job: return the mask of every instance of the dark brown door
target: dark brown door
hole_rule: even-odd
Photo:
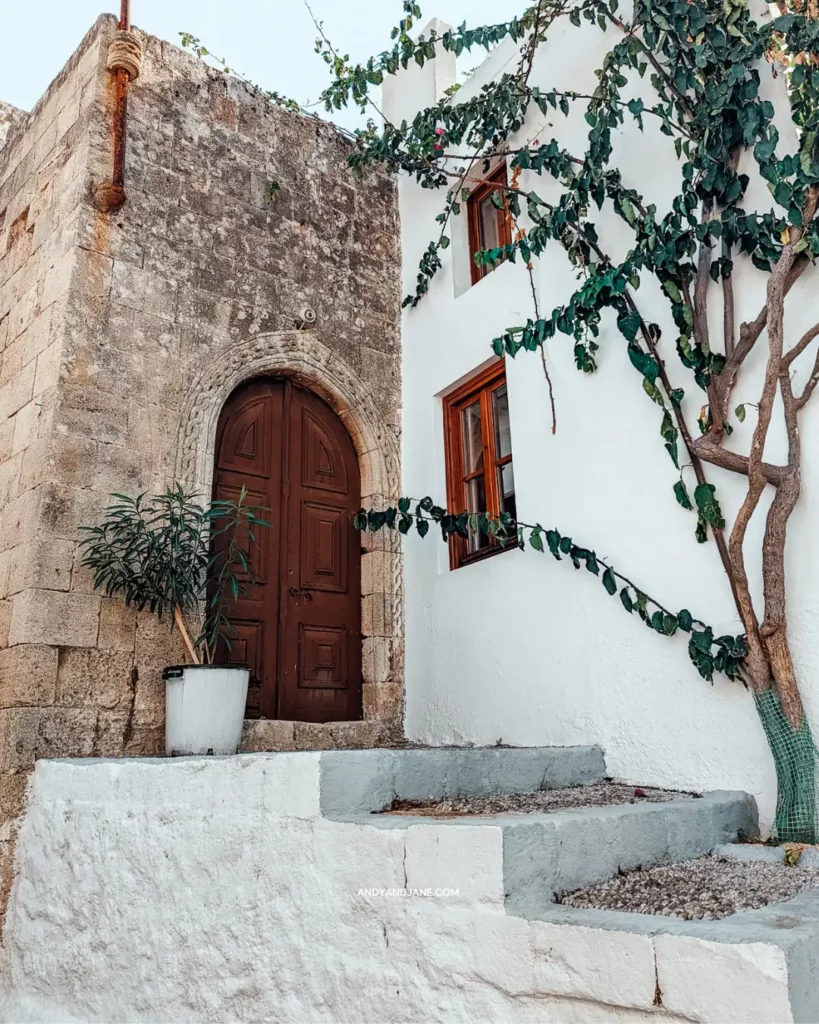
[[[251,502],[268,510],[263,516],[272,526],[258,529],[250,548],[253,583],[245,582],[246,594],[236,602],[230,614],[236,630],[229,647],[218,652],[221,661],[249,666],[252,677],[247,716],[314,722],[353,720],[361,718],[361,610],[360,539],[352,521],[360,505],[360,479],[357,458],[350,438],[336,414],[319,397],[284,380],[264,378],[240,388],[226,403],[218,427],[214,489],[215,498],[235,498],[245,485]]]

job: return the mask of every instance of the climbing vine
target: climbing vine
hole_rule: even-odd
[[[354,519],[354,526],[362,532],[377,532],[385,528],[396,530],[404,536],[414,529],[423,538],[429,533],[431,523],[438,526],[444,541],[455,535],[465,538],[482,534],[501,547],[516,546],[524,549],[527,545],[536,552],[548,552],[558,561],[568,559],[577,571],[582,567],[598,578],[609,596],[617,595],[624,610],[630,614],[636,613],[647,627],[662,635],[673,636],[679,631],[689,635],[688,651],[692,661],[703,678],[712,681],[715,672],[722,672],[731,679],[742,679],[741,669],[747,650],[744,636],[725,635],[715,638],[713,629],[686,609],[673,613],[638,587],[593,550],[576,544],[569,535],[562,535],[558,530],[516,521],[508,512],[496,516],[485,513],[452,513],[438,505],[428,496],[423,499],[401,498],[396,506],[383,510],[361,509]]]
[[[577,275],[577,287],[550,311],[540,310],[534,286],[532,315],[487,341],[498,357],[539,351],[548,380],[547,349],[563,336],[569,340],[578,371],[597,373],[601,346],[621,336],[641,391],[657,411],[657,433],[674,470],[673,499],[694,517],[692,532],[699,544],[713,540],[746,635],[711,642],[699,671],[742,675],[752,688],[770,741],[774,712],[797,734],[810,739],[787,636],[785,560],[787,526],[800,495],[802,453],[797,419],[819,383],[819,352],[795,390],[798,361],[819,336],[819,323],[786,343],[785,308],[789,293],[819,252],[819,22],[807,0],[785,0],[751,10],[746,0],[636,0],[630,15],[620,13],[618,0],[541,0],[523,5],[519,16],[498,24],[417,35],[420,5],[406,0],[389,49],[363,63],[352,64],[321,34],[316,44],[334,76],[322,99],[330,112],[351,105],[378,109],[371,92],[413,62],[421,66],[444,52],[487,51],[499,44],[517,46],[520,58],[479,89],[453,92],[402,124],[372,122],[358,133],[350,164],[357,173],[376,165],[411,177],[423,188],[443,195],[436,231],[419,263],[416,286],[403,302],[409,314],[426,297],[444,263],[455,218],[499,157],[508,163],[508,184],[497,183],[493,200],[514,227],[511,243],[476,254],[478,264],[520,263],[531,276],[534,262],[554,246],[562,250]],[[481,510],[452,514],[424,499],[411,514],[407,506],[359,515],[358,526],[424,530],[431,518],[445,533],[479,530],[528,542],[593,570],[601,560],[556,532],[486,517]],[[605,32],[606,52],[596,71],[597,86],[586,93],[538,85],[537,57],[559,19],[590,33]],[[644,130],[654,125],[646,155],[666,137],[680,167],[676,193],[663,210],[645,197],[617,165],[616,141],[627,125]],[[745,260],[767,276],[766,295],[755,318],[739,323],[734,271]],[[745,559],[748,526],[755,513],[765,517],[762,569],[763,602],[754,599]],[[713,466],[746,479],[745,499],[729,524],[715,483],[708,477]],[[736,391],[749,356],[764,336],[768,348],[762,391],[737,403]],[[797,800],[783,780],[815,776],[787,760],[814,748],[812,742],[773,747],[780,781],[780,800]],[[778,464],[764,461],[765,446],[774,413],[782,416],[788,455]],[[580,108],[586,121],[586,142],[577,152],[560,145],[560,126]],[[662,634],[684,629],[679,617],[646,600],[642,619]],[[786,80],[792,124],[782,141],[783,114],[767,96],[772,75]],[[665,328],[645,312],[639,294],[651,280],[667,302]],[[608,247],[601,224],[613,214],[628,236],[627,253]],[[726,441],[751,410],[755,421],[746,455]],[[759,509],[766,490],[774,495],[766,513]],[[801,834],[817,837],[814,805],[813,820]],[[767,187],[770,203],[758,202],[759,184]],[[601,577],[607,589],[618,578],[613,570]],[[709,635],[692,620],[692,639]]]

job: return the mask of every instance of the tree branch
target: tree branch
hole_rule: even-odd
[[[762,555],[765,612],[760,634],[766,649],[784,711],[794,728],[800,728],[803,716],[803,708],[795,673],[787,635],[786,606],[785,551],[788,523],[799,497],[801,489],[800,467],[801,455],[797,414],[799,407],[794,397],[788,368],[780,358],[779,371],[779,382],[788,439],[788,472],[778,488],[768,513]],[[780,348],[783,331],[784,310],[779,305],[775,311],[775,320],[769,329],[771,339],[772,359]]]
[[[770,424],[779,375],[783,341],[783,304],[787,281],[794,259],[793,246],[789,244],[784,247],[779,261],[774,268],[768,282],[766,322],[770,317],[769,338],[769,353],[757,423],[752,440],[748,469],[749,484],[747,494],[737,515],[730,537],[729,548],[740,604],[740,612],[748,637],[749,653],[746,660],[751,684],[757,693],[770,689],[773,668],[760,632],[759,622],[753,604],[744,557],[743,545],[751,518],[758,505],[766,485],[766,478],[761,468],[765,442]],[[784,702],[784,695],[780,691],[780,699]]]
[[[726,470],[743,475],[749,475],[749,458],[739,453],[726,450],[708,435],[693,440],[692,446],[697,455],[704,461]],[[763,462],[760,468],[767,482],[772,485],[777,486],[781,483],[787,472],[787,468]]]

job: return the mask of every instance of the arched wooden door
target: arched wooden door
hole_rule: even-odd
[[[235,391],[224,407],[217,432],[214,498],[235,499],[244,484],[251,502],[267,510],[263,516],[272,526],[259,529],[251,549],[250,569],[255,581],[233,607],[230,615],[236,631],[229,648],[219,652],[220,661],[249,666],[251,673],[247,716],[310,722],[355,720],[361,718],[361,549],[353,518],[360,505],[360,473],[353,443],[337,415],[320,398],[286,380],[262,377]]]

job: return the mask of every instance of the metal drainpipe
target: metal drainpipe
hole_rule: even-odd
[[[126,70],[119,68],[116,72],[116,94],[113,149],[114,162],[113,167],[113,187],[121,193],[121,203],[126,200],[125,185],[125,168],[127,133],[128,96],[130,82],[130,78]],[[130,31],[130,0],[122,0],[119,27],[120,31]]]
[[[130,83],[135,74],[124,67],[118,66],[113,72],[115,79],[115,98],[113,128],[113,169],[112,180],[95,187],[94,194],[96,205],[106,213],[115,210],[123,205],[127,198],[125,187],[125,175],[127,132],[128,98]],[[119,32],[130,32],[131,25],[130,14],[130,0],[121,0]]]

